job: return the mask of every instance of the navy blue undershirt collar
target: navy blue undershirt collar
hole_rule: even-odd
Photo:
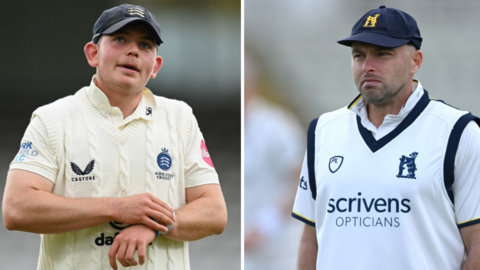
[[[412,110],[400,124],[392,131],[377,141],[374,137],[371,132],[362,125],[360,116],[357,114],[357,124],[359,131],[365,142],[372,152],[376,152],[395,138],[400,134],[413,123],[424,110],[426,108],[430,101],[428,93],[424,88],[424,93],[420,99]],[[361,96],[360,94],[348,107],[350,108]]]

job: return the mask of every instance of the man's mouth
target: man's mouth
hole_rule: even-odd
[[[381,83],[381,81],[374,78],[366,78],[362,80],[362,85],[367,86],[375,85]]]
[[[134,71],[139,72],[139,71],[135,66],[131,65],[120,65],[120,67],[128,69]]]
[[[372,78],[367,78],[363,79],[363,82],[379,82],[380,80]]]

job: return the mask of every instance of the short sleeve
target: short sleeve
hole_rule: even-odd
[[[453,185],[454,203],[457,226],[460,228],[475,224],[480,222],[480,198],[479,194],[480,188],[480,128],[474,121],[470,121],[465,128],[461,136],[455,159],[455,181]]]
[[[299,183],[296,194],[292,216],[297,219],[306,223],[312,226],[315,226],[315,201],[312,196],[312,193],[310,189],[309,180],[308,168],[307,163],[307,155],[305,154],[300,177]]]
[[[189,122],[191,126],[189,128],[190,132],[185,153],[185,184],[186,188],[207,184],[219,184],[218,176],[214,168],[213,162],[208,151],[206,144],[197,122],[193,114],[189,114],[190,120]]]
[[[40,117],[34,117],[27,128],[23,138],[22,138],[19,151],[10,165],[10,170],[16,169],[28,171],[35,173],[44,177],[55,183],[59,169],[54,152],[52,151],[49,143],[48,134],[44,124]]]

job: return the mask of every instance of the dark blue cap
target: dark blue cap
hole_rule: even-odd
[[[414,18],[408,14],[400,10],[392,8],[386,8],[385,6],[381,6],[377,9],[375,9],[368,12],[353,26],[350,37],[337,41],[340,44],[347,46],[351,46],[351,43],[356,41],[375,45],[383,47],[392,48],[401,46],[411,41],[417,49],[420,49],[422,40],[417,24]]]
[[[163,43],[160,34],[161,34],[160,27],[158,23],[155,19],[153,15],[144,7],[127,4],[123,4],[104,11],[98,19],[94,26],[93,31],[94,37],[93,35],[92,42],[97,43],[100,36],[104,34],[112,34],[128,24],[135,21],[141,21],[146,23],[151,29],[155,36],[157,46]]]

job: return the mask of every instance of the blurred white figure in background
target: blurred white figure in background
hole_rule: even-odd
[[[245,270],[295,269],[301,226],[290,216],[301,166],[298,161],[303,159],[305,144],[305,138],[302,127],[294,117],[282,107],[275,105],[258,94],[259,83],[258,76],[258,67],[250,55],[245,54],[245,126],[244,163],[245,175],[244,189],[245,259]]]

